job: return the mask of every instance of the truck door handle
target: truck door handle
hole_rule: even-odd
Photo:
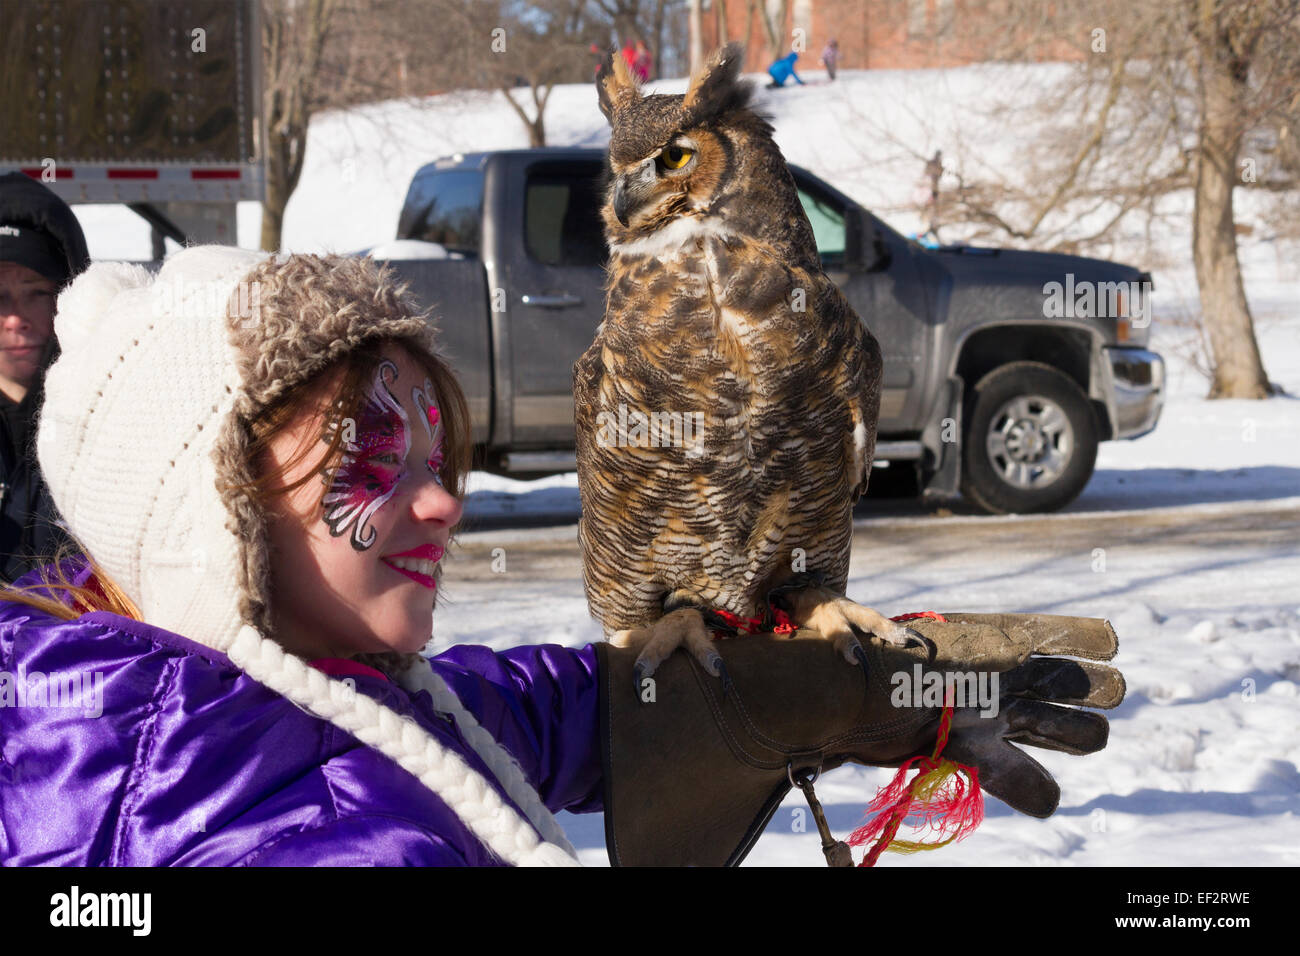
[[[583,300],[579,297],[567,293],[556,295],[523,294],[521,301],[525,305],[546,308],[559,308],[572,307],[581,305]]]

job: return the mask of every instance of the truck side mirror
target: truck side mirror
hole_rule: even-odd
[[[880,233],[873,229],[871,233],[871,240],[868,245],[869,253],[866,257],[867,261],[866,271],[871,272],[884,271],[888,269],[891,262],[891,253],[889,247],[884,241]]]
[[[852,224],[847,239],[846,260],[851,271],[866,272],[875,272],[887,270],[891,260],[890,250],[871,220],[863,210],[857,210],[855,215],[850,220]]]

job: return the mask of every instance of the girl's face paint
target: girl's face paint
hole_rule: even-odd
[[[326,428],[343,427],[343,458],[328,476],[323,510],[319,483],[307,482],[273,506],[270,515],[272,606],[277,639],[289,650],[311,658],[389,651],[416,652],[429,641],[441,561],[462,511],[462,503],[443,487],[439,475],[444,459],[444,427],[431,381],[401,347],[386,353],[354,422],[330,412],[339,424]],[[322,436],[320,412],[315,410],[295,421],[271,442],[269,469],[288,461],[306,440]],[[285,483],[298,481],[314,463],[308,460],[287,471]]]
[[[366,550],[374,544],[375,532],[368,524],[373,515],[391,498],[406,472],[406,458],[411,446],[408,416],[387,386],[397,377],[397,367],[386,359],[378,367],[364,404],[354,424],[344,420],[343,460],[328,481],[329,488],[324,497],[324,520],[333,536],[342,536],[352,527],[351,544],[356,550]],[[333,421],[324,440],[329,441],[339,424]]]
[[[412,388],[412,403],[416,408],[424,411],[422,422],[430,442],[430,451],[425,465],[441,486],[441,470],[444,463],[443,442],[444,432],[433,386],[430,380],[426,377],[423,387]]]

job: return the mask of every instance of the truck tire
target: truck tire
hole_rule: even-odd
[[[1085,487],[1094,470],[1098,444],[1098,428],[1094,411],[1085,394],[1071,378],[1050,365],[1029,361],[1007,364],[987,374],[975,385],[969,400],[963,447],[962,494],[988,513],[1035,513],[1058,510],[1073,501]]]

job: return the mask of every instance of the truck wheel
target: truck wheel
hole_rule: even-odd
[[[1078,497],[1093,473],[1098,445],[1098,428],[1093,409],[1085,394],[1072,379],[1051,366],[1035,362],[1018,362],[1003,366],[982,377],[973,390],[964,438],[962,494],[989,513],[1024,513],[1053,511],[1063,507]]]

